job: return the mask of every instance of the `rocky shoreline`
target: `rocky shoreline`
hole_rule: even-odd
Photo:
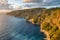
[[[50,37],[48,32],[42,29],[42,27],[40,26],[40,31],[43,32],[46,35],[46,38],[44,38],[44,40],[50,40]],[[33,23],[32,24],[38,25],[34,23],[31,19],[30,20],[27,20],[27,22]],[[39,25],[39,24],[38,24]]]
[[[47,40],[60,40],[60,28],[59,30],[60,26],[60,8],[54,8],[50,9],[40,8],[35,8],[33,9],[29,9],[23,10],[19,10],[8,13],[7,14],[7,15],[11,15],[17,17],[24,18],[28,19],[26,20],[31,23],[36,25],[40,25],[41,29],[41,30],[39,31],[44,32],[44,34],[48,37],[44,39]]]
[[[43,39],[45,40],[50,40],[50,38],[49,33],[41,28],[40,31],[44,33],[46,36],[47,37]]]

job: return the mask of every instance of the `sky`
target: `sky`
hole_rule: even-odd
[[[27,1],[29,0],[24,0],[25,3],[27,3],[27,6],[39,6],[37,7],[46,6],[46,7],[49,6],[47,7],[54,6],[59,6],[60,4],[60,0],[31,0]],[[28,3],[29,3],[29,4],[28,5]]]
[[[45,7],[49,8],[50,7],[54,7],[59,6],[60,8],[60,0],[7,0],[8,1],[8,5],[9,3],[11,7],[12,6],[14,8],[19,8],[17,9],[21,8],[25,8],[38,7]],[[5,4],[5,3],[4,2],[4,4]],[[5,0],[5,1],[6,1],[6,0]]]

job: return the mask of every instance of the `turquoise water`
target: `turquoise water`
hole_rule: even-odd
[[[31,24],[31,23],[26,22],[26,20],[24,19],[18,18],[11,16],[9,16],[5,14],[0,14],[0,40],[44,40],[45,37],[44,33],[40,32],[40,30],[39,26]]]

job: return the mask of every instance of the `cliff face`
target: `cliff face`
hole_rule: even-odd
[[[44,34],[48,34],[47,37],[48,40],[60,40],[60,8],[54,8],[50,9],[40,8],[36,8],[34,9],[30,9],[22,10],[14,11],[6,14],[11,15],[18,17],[26,18],[28,22],[29,21],[33,23],[33,24],[37,24],[40,25],[42,31],[46,33]]]

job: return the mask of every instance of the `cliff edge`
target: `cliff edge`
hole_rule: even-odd
[[[60,40],[60,8],[54,8],[50,9],[40,8],[32,8],[34,9],[29,9],[21,10],[13,11],[9,13],[6,14],[11,15],[13,16],[27,19],[27,21],[31,22],[33,24],[40,25],[41,29],[40,31],[44,32],[45,33],[47,37],[46,40]]]

